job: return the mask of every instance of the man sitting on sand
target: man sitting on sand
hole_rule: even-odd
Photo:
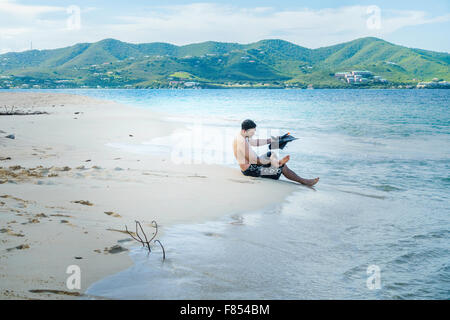
[[[240,133],[234,138],[233,146],[234,154],[244,175],[249,176],[267,178],[278,180],[282,173],[287,179],[309,186],[314,186],[319,180],[319,178],[311,179],[304,179],[288,168],[286,164],[290,159],[289,154],[280,160],[276,157],[275,153],[271,152],[259,157],[251,147],[252,146],[260,146],[270,144],[275,141],[271,138],[267,139],[253,139],[252,137],[256,131],[256,124],[251,120],[248,119],[242,122]]]

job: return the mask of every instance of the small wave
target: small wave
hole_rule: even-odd
[[[450,184],[450,177],[444,177],[446,178],[441,178],[442,181],[446,184]]]
[[[421,239],[440,238],[446,238],[450,237],[450,231],[446,230],[443,230],[439,231],[435,231],[424,234],[418,235],[413,236],[414,239]]]
[[[375,189],[387,192],[398,191],[402,191],[402,189],[389,185],[385,184],[381,185],[378,185],[374,186]]]
[[[382,196],[376,195],[366,194],[358,192],[353,191],[341,190],[337,190],[346,193],[357,195],[364,197],[372,198],[377,199],[386,199],[386,196]]]
[[[425,259],[436,258],[441,258],[443,253],[442,250],[423,250],[425,251],[408,252],[399,256],[393,260],[393,263],[398,264],[408,264],[412,262],[413,261],[424,261]]]

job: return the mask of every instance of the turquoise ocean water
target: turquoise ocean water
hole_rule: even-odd
[[[167,259],[163,264],[157,248],[149,257],[139,246],[130,252],[135,263],[133,267],[96,283],[89,288],[88,294],[113,298],[190,299],[450,299],[450,90],[64,90],[112,100],[160,112],[180,123],[180,135],[189,136],[200,124],[205,136],[222,136],[221,150],[215,150],[216,157],[209,157],[210,162],[238,167],[229,156],[229,140],[243,119],[250,118],[256,122],[261,136],[288,131],[300,139],[290,144],[279,155],[291,154],[289,166],[304,177],[322,177],[315,191],[301,186],[283,202],[257,212],[238,212],[214,221],[198,224],[173,226],[166,229],[161,241],[165,244]],[[165,137],[166,145],[157,139],[138,145],[110,145],[128,152],[171,152]],[[375,276],[381,286],[370,286]],[[208,144],[214,148],[213,138]]]

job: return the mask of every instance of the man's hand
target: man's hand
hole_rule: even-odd
[[[271,143],[278,142],[280,137],[281,136],[271,136],[271,138],[269,140],[269,144]]]

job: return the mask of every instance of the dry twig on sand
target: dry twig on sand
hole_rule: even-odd
[[[48,114],[48,112],[42,111],[34,111],[30,112],[18,111],[14,111],[15,106],[11,106],[10,110],[6,105],[4,105],[5,112],[0,111],[0,116],[3,115],[29,115],[44,114]]]
[[[146,246],[150,254],[151,250],[150,244],[155,237],[156,237],[158,230],[158,226],[156,221],[152,221],[152,225],[155,229],[155,231],[152,237],[151,237],[149,241],[144,231],[140,222],[139,221],[135,221],[136,225],[136,233],[135,231],[136,238],[131,232],[130,233],[125,225],[125,229],[128,234],[136,241],[141,243],[144,248]],[[163,253],[163,262],[165,259],[165,252],[164,248],[162,244],[159,240],[155,240],[154,242],[158,242],[162,249]],[[139,233],[139,229],[141,231],[145,240],[142,239]]]

